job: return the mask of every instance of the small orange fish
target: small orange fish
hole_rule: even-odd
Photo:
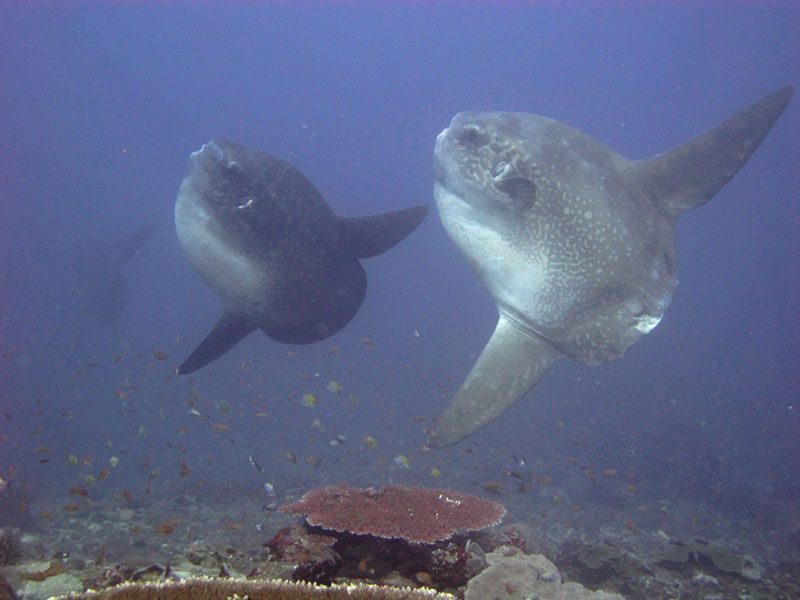
[[[211,425],[211,429],[217,431],[227,431],[229,430],[229,426],[225,423],[215,423]]]
[[[46,519],[51,518],[52,514],[49,510],[41,510],[40,512],[40,516],[42,519]]]
[[[76,502],[68,502],[68,503],[64,505],[64,509],[68,511],[77,511],[80,509],[80,505]]]
[[[367,337],[360,338],[360,342],[368,347],[369,350],[373,349],[375,345],[375,341]]]
[[[636,528],[632,520],[628,519],[627,518],[624,522],[627,528],[631,531],[635,532]]]
[[[99,472],[98,477],[101,481],[102,480],[108,477],[110,473],[109,469],[104,468]]]
[[[295,464],[297,463],[297,459],[295,455],[290,451],[287,451],[283,453],[286,458],[291,461],[294,465]]]
[[[49,447],[45,445],[39,445],[34,448],[34,452],[39,453],[45,453],[50,451]]]
[[[114,392],[114,396],[119,400],[127,398],[128,394],[124,390],[120,389],[119,389]]]
[[[429,573],[422,571],[415,573],[415,577],[418,582],[424,585],[429,585],[433,582],[432,577]]]
[[[123,489],[122,495],[126,502],[130,502],[133,500],[133,496],[130,491],[129,492],[127,489]]]
[[[168,359],[168,355],[162,351],[159,350],[154,353],[155,358],[159,360],[164,360]]]
[[[189,475],[192,471],[192,470],[182,459],[180,462],[180,476],[185,476]]]
[[[503,486],[504,485],[500,482],[492,480],[486,480],[482,485],[483,489],[492,493],[499,495]]]
[[[174,530],[174,526],[168,523],[154,526],[154,530],[159,533],[166,534],[171,534]]]
[[[541,485],[547,485],[552,483],[552,476],[548,475],[544,475],[540,481]]]
[[[86,488],[75,486],[69,488],[69,493],[73,495],[84,496],[88,496],[88,491]]]
[[[86,456],[85,456],[82,462],[83,465],[87,465],[91,463],[93,461],[93,457],[92,455],[88,455]]]

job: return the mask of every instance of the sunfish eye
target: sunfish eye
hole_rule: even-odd
[[[241,202],[238,206],[237,208],[240,209],[246,209],[251,207],[255,202],[255,198],[251,196],[246,196],[242,198]]]
[[[510,162],[505,160],[501,160],[496,162],[491,171],[491,174],[494,179],[498,179],[505,175],[510,169]]]
[[[484,145],[489,141],[486,135],[482,133],[479,127],[475,125],[466,125],[462,129],[458,134],[458,138],[459,142],[469,147],[476,148]]]

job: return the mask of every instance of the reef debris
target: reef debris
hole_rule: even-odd
[[[312,489],[297,502],[282,506],[279,510],[298,515],[305,515],[309,524],[329,530],[385,538],[395,538],[417,543],[430,544],[449,539],[455,532],[479,530],[499,523],[506,511],[501,504],[464,492],[404,485],[386,485],[380,488],[358,488],[341,485]]]

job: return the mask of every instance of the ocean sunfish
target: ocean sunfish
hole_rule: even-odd
[[[217,138],[190,155],[187,173],[180,186],[175,207],[176,230],[184,254],[197,273],[224,300],[224,312],[212,330],[177,371],[181,374],[193,373],[225,353],[256,328],[280,343],[305,344],[321,341],[342,329],[358,311],[366,292],[367,276],[359,261],[387,251],[408,236],[424,219],[429,209],[422,205],[384,214],[354,218],[337,217],[311,182],[301,172],[282,159]]]
[[[749,159],[783,111],[794,91],[786,86],[751,105],[696,139],[656,156],[641,160],[627,159],[585,133],[549,118],[525,113],[491,112],[462,112],[437,138],[434,155],[435,178],[434,197],[444,228],[494,298],[500,316],[495,330],[468,376],[440,419],[430,444],[441,447],[458,442],[493,421],[528,392],[557,359],[564,357],[586,365],[598,365],[621,357],[629,346],[657,326],[670,302],[677,283],[674,246],[674,227],[677,216],[710,200]]]
[[[126,305],[127,291],[126,280],[121,266],[138,253],[150,237],[153,230],[153,224],[145,224],[123,238],[113,241],[90,235],[83,238],[73,244],[71,261],[80,281],[81,296],[85,297],[91,317],[103,326],[110,325],[117,321],[123,313]]]

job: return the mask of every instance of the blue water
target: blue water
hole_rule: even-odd
[[[690,499],[724,511],[800,497],[800,347],[799,150],[800,109],[795,98],[752,159],[709,204],[680,217],[677,228],[678,292],[662,323],[618,361],[593,369],[562,360],[522,402],[496,422],[455,448],[422,452],[428,428],[467,374],[497,321],[493,301],[445,234],[435,211],[407,240],[383,255],[363,261],[370,282],[363,308],[341,333],[314,346],[285,347],[256,332],[219,360],[187,379],[171,376],[220,315],[221,302],[184,260],[174,231],[173,205],[189,154],[217,135],[287,159],[311,179],[338,215],[355,216],[432,202],[434,137],[462,110],[512,110],[542,114],[578,127],[631,158],[650,156],[684,142],[782,85],[800,83],[800,8],[789,2],[676,4],[528,4],[254,3],[97,4],[0,4],[0,245],[0,408],[0,472],[20,494],[56,507],[68,489],[118,456],[120,463],[92,492],[101,496],[127,489],[140,494],[148,482],[164,492],[197,479],[238,482],[259,491],[268,479],[280,493],[332,482],[376,484],[397,480],[476,491],[523,455],[539,476],[561,473],[561,487],[576,504],[591,505],[595,483],[571,479],[571,456],[596,471],[615,468],[648,498]],[[157,226],[150,241],[123,268],[127,281],[126,312],[109,327],[92,321],[69,258],[73,243],[90,235],[114,241],[149,221]],[[89,465],[69,465],[70,454],[93,457]],[[342,383],[342,397],[324,389],[331,379]],[[312,409],[299,402],[307,392],[320,398]],[[410,471],[393,462],[399,453],[410,457]],[[362,446],[366,434],[378,440],[377,449]],[[193,473],[179,476],[181,459]],[[267,473],[253,470],[251,454]],[[346,443],[330,446],[337,432]]]

